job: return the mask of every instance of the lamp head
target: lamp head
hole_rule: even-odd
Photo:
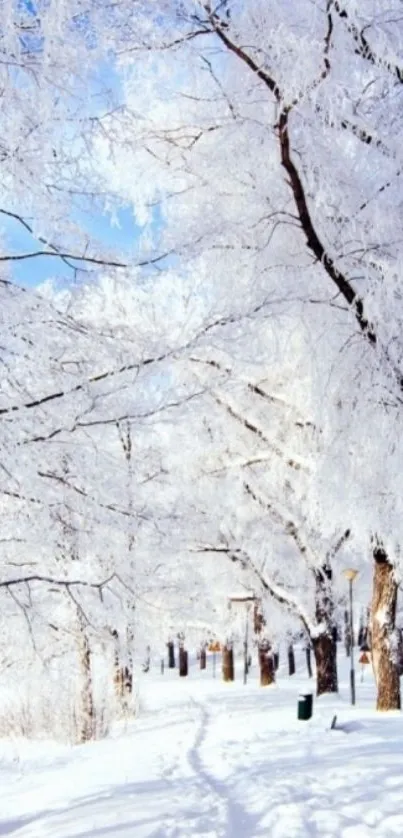
[[[350,582],[354,582],[355,579],[359,572],[358,570],[350,568],[343,570],[343,574],[346,579]]]

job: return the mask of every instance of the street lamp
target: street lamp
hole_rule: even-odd
[[[351,704],[355,706],[355,681],[354,658],[354,639],[353,616],[353,582],[358,574],[357,570],[351,568],[343,571],[343,575],[347,580],[349,584],[350,621],[351,652],[350,657],[350,678],[351,700]]]

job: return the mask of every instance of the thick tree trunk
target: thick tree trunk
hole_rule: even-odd
[[[206,658],[207,660],[206,651],[206,647],[204,646],[203,645],[200,651],[200,670],[205,670],[206,668]]]
[[[324,633],[313,639],[312,642],[316,666],[316,692],[318,696],[327,693],[334,693],[338,691],[337,660],[337,647],[331,634]]]
[[[337,653],[337,647],[334,617],[334,607],[332,585],[332,571],[329,564],[325,564],[316,574],[316,620],[318,625],[325,625],[325,629],[320,635],[311,638],[316,666],[316,692],[318,696],[327,693],[333,693],[338,692]]]
[[[295,667],[295,658],[294,651],[292,643],[290,643],[288,647],[288,660],[289,676],[290,676],[294,675],[296,670]]]
[[[377,686],[377,711],[401,710],[400,684],[397,649],[397,637],[395,625],[398,588],[395,579],[394,569],[382,545],[378,542],[373,551],[374,565],[373,592],[371,616],[372,657],[375,678]]]
[[[260,686],[267,686],[275,683],[275,670],[274,657],[270,643],[266,640],[262,640],[259,644],[258,650],[260,674]]]
[[[233,648],[232,644],[228,643],[223,646],[222,655],[222,669],[223,679],[225,682],[229,682],[234,681],[235,674],[234,671],[234,657]]]
[[[175,649],[174,642],[170,640],[167,644],[168,654],[168,668],[173,669],[175,668]]]

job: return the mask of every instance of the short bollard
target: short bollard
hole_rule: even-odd
[[[303,694],[299,696],[298,703],[298,720],[308,720],[312,717],[313,705],[313,694]]]

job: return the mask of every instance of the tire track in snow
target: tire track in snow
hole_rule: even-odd
[[[217,838],[253,838],[258,834],[256,831],[260,817],[252,815],[243,807],[242,803],[235,799],[229,790],[226,783],[216,778],[206,767],[201,754],[202,747],[207,738],[210,721],[210,716],[206,706],[193,700],[194,705],[198,707],[200,714],[200,724],[192,747],[188,753],[188,761],[198,780],[205,791],[212,792],[220,804],[225,822],[216,832]]]

